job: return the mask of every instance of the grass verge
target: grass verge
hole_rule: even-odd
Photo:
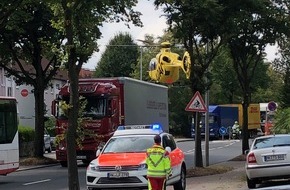
[[[29,166],[44,165],[55,164],[59,162],[57,160],[45,157],[39,157],[41,158],[35,157],[28,157],[26,158],[20,158],[20,166]]]
[[[210,165],[212,166],[202,167],[198,167],[190,169],[187,170],[187,177],[196,177],[212,175],[218,174],[222,174],[233,170],[234,168],[229,166],[221,165]],[[245,161],[246,159],[246,155],[240,155],[230,160],[231,161]]]

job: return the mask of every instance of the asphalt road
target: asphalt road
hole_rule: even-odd
[[[53,190],[51,189],[60,190],[67,190],[68,184],[68,179],[67,168],[64,168],[59,165],[55,166],[36,169],[14,172],[7,176],[0,176],[0,189],[7,190],[40,190]],[[228,159],[240,154],[241,149],[241,145],[240,141],[214,141],[210,142],[209,151],[210,149],[210,164],[213,164],[228,160]],[[186,141],[182,142],[178,142],[178,146],[185,152],[186,157],[186,161],[187,167],[192,167],[194,158],[194,141]],[[86,166],[82,165],[79,165],[79,180],[81,189],[86,190],[85,177]],[[188,183],[187,181],[189,187],[192,183],[191,180],[192,178],[189,178]],[[45,154],[48,156],[56,156],[53,154]],[[171,187],[167,188],[170,189]]]

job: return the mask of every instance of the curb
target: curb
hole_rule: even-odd
[[[41,168],[49,167],[54,166],[60,165],[58,164],[60,163],[55,163],[53,164],[42,165],[28,166],[20,166],[19,169],[18,168],[15,172],[23,171],[36,169]]]

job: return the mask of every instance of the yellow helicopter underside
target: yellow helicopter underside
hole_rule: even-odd
[[[163,66],[158,68],[155,70],[153,70],[149,71],[149,75],[151,79],[158,82],[163,83],[171,84],[175,82],[179,79],[179,66],[171,65],[163,65]]]

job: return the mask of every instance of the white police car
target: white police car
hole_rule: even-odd
[[[146,150],[154,145],[154,137],[157,133],[161,136],[162,142],[162,146],[168,150],[171,161],[172,171],[172,176],[167,180],[167,185],[173,185],[175,190],[185,190],[186,186],[186,166],[184,160],[184,153],[177,147],[172,135],[162,131],[160,125],[132,125],[128,126],[119,126],[118,129],[105,145],[102,150],[98,150],[96,159],[91,162],[87,168],[86,177],[86,182],[88,190],[93,190],[107,188],[148,188],[148,183],[146,175],[147,173],[147,165],[145,164],[146,154]]]

